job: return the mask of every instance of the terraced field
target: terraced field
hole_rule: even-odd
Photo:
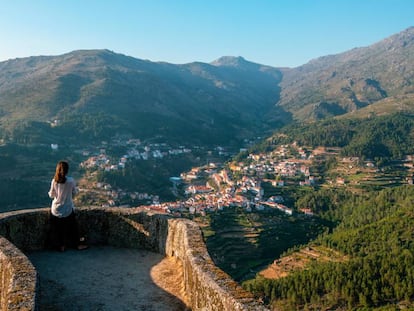
[[[305,218],[294,216],[288,216],[276,210],[270,210],[250,213],[241,208],[227,208],[222,211],[209,215],[209,220],[208,224],[203,224],[202,228],[209,252],[216,264],[222,269],[230,275],[237,281],[242,281],[252,277],[265,266],[272,262],[288,249],[305,243],[315,237],[326,228],[318,218]]]
[[[313,246],[311,247],[306,247],[294,252],[289,255],[276,260],[266,268],[262,270],[259,274],[266,278],[271,279],[276,279],[280,278],[285,277],[290,273],[296,270],[304,269],[311,263],[315,261],[319,261],[326,262],[330,261],[335,262],[341,262],[345,261],[349,259],[348,257],[334,250],[325,247],[319,246]]]

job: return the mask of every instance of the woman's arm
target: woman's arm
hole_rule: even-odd
[[[48,193],[49,197],[53,199],[56,197],[56,191],[54,186],[55,184],[54,180],[52,180],[49,192]]]

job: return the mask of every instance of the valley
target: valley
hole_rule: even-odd
[[[49,206],[47,192],[58,161],[64,159],[70,163],[70,172],[81,190],[74,203],[78,206],[129,207],[192,219],[200,225],[210,255],[218,266],[268,306],[277,310],[398,310],[414,308],[414,237],[412,231],[414,224],[414,74],[414,28],[412,27],[369,46],[318,58],[296,68],[275,68],[251,62],[241,57],[224,56],[210,63],[195,62],[179,65],[138,59],[106,50],[79,50],[56,56],[33,57],[0,61],[0,212]]]

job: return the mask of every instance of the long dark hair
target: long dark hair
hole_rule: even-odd
[[[66,181],[66,176],[69,170],[69,166],[68,162],[64,161],[60,161],[57,165],[56,167],[56,171],[54,177],[55,182],[58,183],[65,183]]]

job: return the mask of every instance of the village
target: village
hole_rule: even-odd
[[[219,211],[226,207],[232,207],[236,206],[244,208],[248,211],[261,211],[268,208],[277,209],[289,215],[293,215],[293,208],[284,205],[284,198],[279,195],[269,197],[265,199],[262,183],[269,182],[275,187],[284,187],[299,178],[298,186],[312,186],[317,182],[310,172],[309,165],[313,159],[313,154],[295,145],[289,146],[281,146],[271,153],[258,155],[250,154],[245,162],[225,164],[210,162],[203,166],[193,168],[189,171],[181,173],[179,177],[170,177],[171,191],[177,194],[181,190],[183,197],[174,202],[162,202],[157,194],[142,193],[138,191],[128,192],[121,189],[115,189],[108,183],[96,182],[86,188],[81,188],[81,191],[98,194],[105,200],[100,203],[104,207],[130,207],[134,204],[118,204],[119,200],[147,202],[145,204],[139,204],[139,208],[181,216],[186,215],[204,215],[208,212]],[[152,144],[144,145],[138,139],[127,141],[127,152],[119,158],[115,158],[108,156],[105,148],[100,148],[98,154],[90,156],[80,164],[80,167],[94,174],[98,171],[124,170],[130,161],[141,161],[179,155],[193,152],[193,148],[182,146],[178,148],[171,148],[165,144]],[[213,152],[223,156],[228,156],[223,147],[217,147]],[[311,216],[312,212],[304,208],[301,212]],[[83,150],[83,155],[88,156],[89,152]],[[273,178],[269,179],[270,174]]]
[[[138,202],[140,206],[143,203],[150,204],[152,209],[158,209],[160,199],[158,194],[138,191],[128,191],[115,187],[108,182],[95,181],[95,176],[101,172],[121,172],[128,168],[128,164],[139,161],[161,161],[167,158],[173,159],[188,154],[192,154],[196,157],[206,154],[204,157],[227,159],[231,154],[222,147],[218,146],[211,150],[197,146],[187,147],[182,145],[173,147],[166,143],[143,142],[139,139],[123,139],[117,138],[109,143],[102,141],[99,147],[77,150],[75,152],[85,159],[80,163],[79,167],[84,176],[79,181],[79,189],[81,194],[87,194],[97,199],[94,201],[103,207],[131,207]],[[175,191],[174,177],[169,180],[173,181],[171,190]],[[54,143],[51,148],[56,151],[59,147]],[[121,154],[120,150],[125,151],[119,156],[115,156],[114,153]]]
[[[232,162],[221,168],[214,163],[202,167],[194,168],[190,171],[181,174],[180,179],[186,186],[185,194],[189,197],[186,201],[160,204],[161,208],[170,213],[179,214],[185,212],[203,215],[207,212],[219,211],[227,207],[242,207],[248,212],[255,211],[259,212],[267,209],[277,209],[288,215],[294,214],[293,208],[285,205],[283,196],[277,195],[266,197],[261,183],[269,183],[274,187],[284,187],[297,179],[301,179],[296,185],[301,186],[314,186],[316,181],[310,173],[310,166],[313,155],[305,150],[293,144],[292,146],[285,145],[281,146],[271,153],[267,154],[250,154],[245,162]],[[298,211],[309,216],[314,216],[308,208]],[[147,206],[146,209],[152,209],[152,206]]]
[[[248,154],[246,159],[240,162],[210,162],[182,173],[178,176],[170,176],[171,190],[177,197],[176,201],[164,202],[158,194],[136,191],[130,192],[114,187],[109,183],[97,182],[82,185],[81,191],[100,197],[99,204],[104,207],[133,207],[181,216],[204,215],[209,212],[220,211],[227,207],[242,207],[248,212],[258,212],[268,209],[276,209],[288,215],[298,213],[307,216],[313,216],[312,210],[308,208],[303,208],[295,210],[294,206],[287,206],[283,195],[269,195],[264,191],[263,184],[271,185],[275,190],[287,187],[313,187],[320,186],[321,178],[317,172],[313,172],[316,163],[324,161],[329,157],[338,157],[339,149],[328,149],[322,148],[308,149],[294,143],[287,145],[280,145],[270,153]],[[146,161],[150,159],[162,159],[166,157],[176,157],[196,151],[200,152],[200,147],[179,146],[174,148],[164,143],[143,143],[138,139],[130,139],[123,142],[117,141],[116,144],[126,147],[126,152],[118,157],[108,156],[104,143],[97,154],[91,155],[90,151],[83,150],[82,154],[87,157],[79,166],[93,176],[99,171],[115,171],[127,169],[129,163],[133,161]],[[366,182],[368,175],[372,176],[379,171],[372,161],[366,161],[361,165],[356,157],[341,158],[334,178],[324,178],[326,184],[336,186],[350,186],[361,183],[355,176],[363,175]],[[214,153],[228,160],[229,154],[221,147],[217,147],[213,150],[202,150],[210,155]],[[402,163],[412,170],[412,159],[408,158]],[[401,182],[412,184],[412,177],[408,177]]]

